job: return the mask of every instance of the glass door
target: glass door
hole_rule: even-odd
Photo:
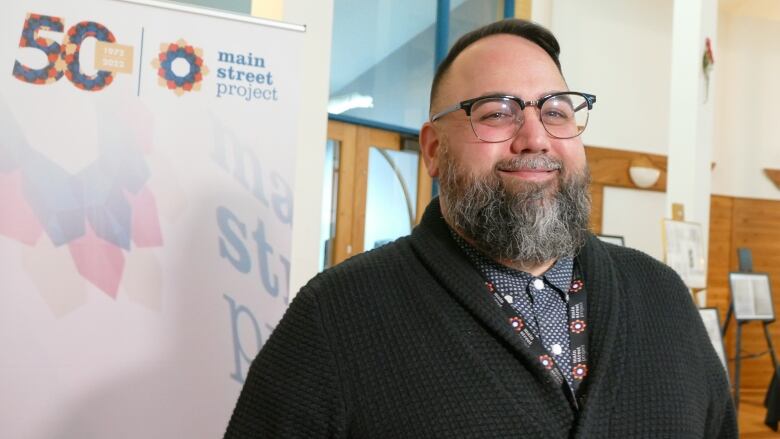
[[[412,227],[419,221],[423,210],[431,198],[431,180],[426,171],[420,155],[417,139],[389,131],[329,120],[325,175],[323,183],[323,238],[321,244],[321,268],[325,268],[340,262],[357,253],[383,245],[411,232]]]

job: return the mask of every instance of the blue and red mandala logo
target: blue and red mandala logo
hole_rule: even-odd
[[[178,96],[182,96],[185,92],[199,91],[203,77],[208,74],[209,70],[203,61],[203,56],[202,49],[191,46],[184,39],[179,39],[176,43],[160,44],[160,51],[157,58],[153,60],[152,64],[157,70],[159,85],[173,91]],[[176,72],[177,69],[173,63],[180,60],[183,61],[188,65],[186,73]]]

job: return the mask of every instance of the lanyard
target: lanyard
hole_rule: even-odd
[[[533,333],[522,317],[509,303],[501,292],[496,289],[492,283],[486,282],[487,289],[507,317],[508,322],[525,346],[557,385],[564,386],[568,389],[567,396],[574,396],[568,393],[576,392],[582,382],[588,374],[587,359],[587,325],[586,304],[587,295],[578,264],[575,262],[572,279],[568,292],[567,310],[568,314],[568,329],[570,344],[572,371],[561,371],[544,347],[540,338]],[[562,373],[570,373],[573,379],[571,390]],[[576,408],[576,398],[573,402]]]

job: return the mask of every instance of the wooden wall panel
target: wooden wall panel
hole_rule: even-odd
[[[729,302],[728,273],[733,270],[732,262],[736,259],[731,256],[736,251],[732,249],[732,220],[733,198],[725,196],[711,196],[710,217],[708,263],[707,305],[718,307],[721,319],[725,318]]]
[[[733,210],[731,258],[731,267],[736,270],[736,248],[745,247],[752,249],[754,271],[770,273],[776,315],[780,315],[780,258],[780,201],[734,198],[733,203]],[[748,389],[752,388],[762,390],[766,389],[773,373],[771,360],[768,354],[755,359],[742,361],[742,387]],[[761,324],[751,323],[744,326],[742,340],[744,353],[765,352],[767,348]],[[770,324],[770,332],[774,343],[780,342],[780,323]],[[733,344],[733,327],[729,332],[729,345]],[[730,351],[733,356],[733,346]]]
[[[735,251],[733,247],[733,212],[734,198],[726,196],[711,195],[708,255],[707,292],[707,306],[717,307],[719,311],[721,320],[725,319],[729,304],[730,298],[728,275],[734,268],[733,264],[736,258],[731,256]],[[724,338],[724,344],[728,358],[733,358],[735,347],[734,341],[735,333],[735,325],[733,321],[729,325],[730,329]],[[734,362],[729,362],[730,371],[732,382],[734,382]],[[742,382],[740,387],[745,388]]]
[[[639,189],[631,180],[629,174],[629,168],[632,161],[643,158],[650,160],[654,167],[658,168],[661,172],[658,182],[650,188],[641,190],[650,190],[663,192],[666,190],[667,160],[666,156],[591,146],[586,146],[586,155],[591,174],[592,182],[599,185]]]
[[[590,220],[590,230],[595,234],[599,234],[602,232],[604,187],[598,184],[591,184],[590,188],[591,202],[592,202]]]

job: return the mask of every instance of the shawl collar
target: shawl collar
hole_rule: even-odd
[[[588,428],[591,419],[605,425],[612,424],[604,421],[612,416],[617,392],[624,373],[626,325],[627,308],[625,301],[627,297],[618,267],[607,248],[612,244],[605,244],[590,233],[576,260],[580,265],[584,283],[588,294],[588,311],[587,320],[589,327],[588,365],[590,372],[583,389],[584,405],[575,429],[577,437],[593,437]],[[609,432],[601,431],[597,435],[608,436]]]
[[[562,400],[566,401],[562,391],[548,378],[547,373],[537,360],[524,345],[507,321],[505,316],[495,302],[485,285],[485,281],[451,236],[449,229],[441,213],[439,199],[435,198],[428,206],[419,226],[414,229],[411,236],[412,245],[428,269],[459,303],[469,311],[517,354],[521,357],[528,368],[536,377],[553,391],[559,392]]]
[[[584,385],[585,404],[577,423],[577,435],[587,435],[588,418],[609,416],[619,378],[622,374],[622,354],[617,349],[624,333],[625,322],[618,317],[625,312],[619,299],[623,296],[616,269],[605,244],[589,233],[585,246],[575,258],[580,265],[588,295],[589,355],[590,373]],[[455,299],[516,352],[532,372],[565,402],[563,392],[548,379],[545,371],[523,345],[486,289],[483,279],[451,237],[449,229],[442,215],[437,197],[428,206],[418,227],[413,230],[411,240],[413,248],[430,271]]]

